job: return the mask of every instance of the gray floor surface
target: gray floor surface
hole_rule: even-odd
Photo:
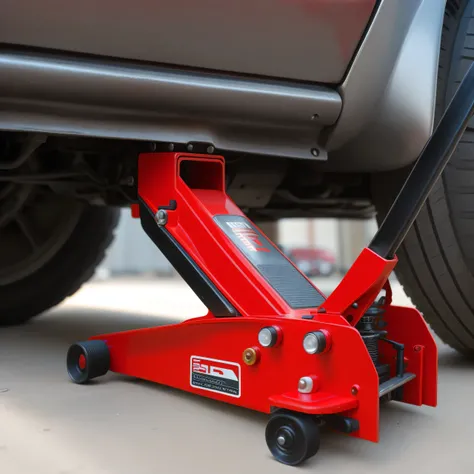
[[[472,406],[474,399],[474,364],[464,360],[448,347],[440,344],[439,407],[435,409],[391,403],[381,408],[381,442],[374,444],[327,432],[323,433],[321,449],[318,455],[301,468],[289,468],[274,461],[266,448],[264,437],[267,416],[186,394],[169,388],[112,374],[89,386],[78,386],[69,382],[65,369],[65,354],[70,343],[98,333],[161,324],[185,315],[202,313],[203,308],[187,288],[177,281],[120,281],[93,282],[62,306],[24,326],[0,330],[0,474],[103,474],[244,473],[255,474],[301,472],[336,474],[401,473],[399,472],[466,474],[474,474],[474,421]],[[406,299],[398,288],[397,300],[404,303]],[[331,281],[322,284],[330,287]]]

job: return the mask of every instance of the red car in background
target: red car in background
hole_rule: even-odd
[[[323,276],[327,277],[335,273],[337,269],[336,260],[334,253],[326,249],[312,248],[304,247],[286,248],[280,245],[280,248],[291,261],[302,271],[309,277]]]

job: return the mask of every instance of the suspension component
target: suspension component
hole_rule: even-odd
[[[356,327],[359,331],[370,356],[378,373],[380,383],[383,383],[390,378],[390,368],[389,364],[382,364],[379,360],[379,346],[381,339],[387,335],[387,331],[379,329],[377,329],[383,321],[382,317],[385,311],[382,306],[384,301],[373,302],[375,303],[364,313]]]
[[[375,329],[375,323],[376,325],[375,317],[383,313],[383,309],[381,309],[376,306],[372,306],[361,318],[356,327],[359,331],[373,362],[376,367],[379,361],[379,341],[381,337],[386,335],[386,331],[380,331]]]

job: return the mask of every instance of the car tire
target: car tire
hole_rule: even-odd
[[[399,260],[396,273],[407,294],[422,313],[432,328],[441,339],[460,352],[474,355],[474,255],[474,123],[471,122],[442,176],[435,185],[426,203],[397,253]],[[435,123],[438,121],[474,58],[474,0],[448,0],[443,29],[439,65]],[[377,209],[379,222],[387,211],[409,171],[409,169],[373,175],[372,187],[373,199]]]
[[[58,304],[73,294],[88,280],[93,276],[96,268],[104,258],[106,250],[112,242],[115,229],[119,220],[120,210],[106,207],[96,207],[84,205],[80,207],[77,222],[64,243],[50,259],[42,266],[26,276],[9,284],[0,285],[0,326],[21,324]]]

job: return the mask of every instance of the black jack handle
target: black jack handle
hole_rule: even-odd
[[[424,204],[437,180],[440,176],[455,150],[474,112],[474,63],[468,71],[432,135],[417,160],[403,186],[370,244],[369,248],[383,258],[390,259],[394,256]]]

